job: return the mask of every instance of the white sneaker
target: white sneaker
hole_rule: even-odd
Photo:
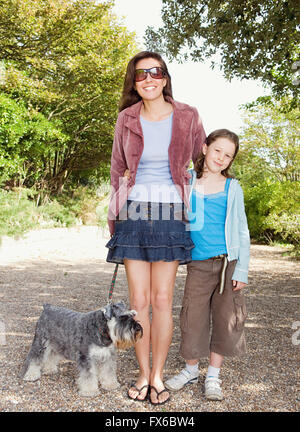
[[[171,378],[164,383],[166,388],[173,391],[177,391],[183,388],[185,385],[195,383],[198,381],[199,372],[198,370],[196,374],[191,374],[190,372],[185,369],[183,369],[180,373]]]
[[[213,377],[207,377],[205,381],[205,397],[209,400],[217,400],[219,401],[223,400],[223,396],[221,386],[222,381],[220,379]]]

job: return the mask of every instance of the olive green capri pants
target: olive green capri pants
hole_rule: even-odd
[[[193,261],[187,265],[187,275],[182,307],[180,315],[181,337],[180,355],[186,360],[198,359],[202,357],[208,357],[210,352],[214,352],[224,356],[235,356],[244,354],[246,351],[246,345],[244,331],[244,325],[246,317],[246,308],[243,290],[233,291],[232,277],[236,263],[236,260],[229,262],[226,270],[224,292],[219,294],[221,270],[222,271],[223,260],[217,257],[202,261]]]

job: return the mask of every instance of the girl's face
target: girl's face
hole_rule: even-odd
[[[233,159],[235,152],[235,144],[227,138],[219,137],[208,146],[204,143],[202,151],[205,156],[205,166],[210,172],[215,174],[220,173],[227,168]]]
[[[162,97],[163,89],[167,83],[167,78],[157,79],[151,77],[150,73],[147,73],[146,79],[142,81],[136,82],[135,83],[134,87],[143,100],[152,101]],[[149,69],[153,67],[162,67],[158,60],[151,58],[146,58],[138,61],[136,65],[136,69]]]

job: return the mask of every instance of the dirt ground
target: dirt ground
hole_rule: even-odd
[[[300,334],[299,285],[299,262],[282,256],[282,249],[275,247],[252,245],[249,279],[249,284],[246,289],[248,316],[246,327],[248,351],[244,357],[226,359],[221,372],[222,385],[225,398],[223,402],[207,402],[202,394],[208,359],[200,360],[200,382],[172,395],[170,402],[160,407],[154,407],[147,402],[139,403],[128,399],[127,390],[131,382],[136,379],[138,372],[134,348],[118,354],[118,377],[121,387],[113,391],[100,390],[100,395],[94,398],[80,398],[75,384],[76,372],[74,364],[70,362],[61,363],[58,375],[43,376],[39,382],[31,383],[21,381],[18,375],[33,338],[35,324],[41,312],[43,303],[49,303],[83,312],[94,310],[106,304],[114,265],[105,262],[106,250],[102,231],[95,227],[81,227],[79,228],[35,231],[18,240],[4,238],[0,247],[0,411],[5,412],[73,412],[110,411],[129,412],[137,411],[190,412],[276,412],[280,411],[291,412],[299,411],[300,403],[299,387]],[[178,353],[180,338],[179,317],[186,273],[186,266],[180,266],[177,276],[173,308],[174,322],[174,334],[165,368],[165,379],[180,371],[184,364]],[[127,300],[127,286],[124,268],[120,265],[113,300]]]

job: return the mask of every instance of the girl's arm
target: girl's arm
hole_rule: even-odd
[[[248,282],[248,271],[250,255],[250,239],[246,215],[245,211],[244,200],[243,192],[241,187],[238,183],[236,195],[238,212],[239,241],[239,255],[237,263],[232,278],[232,280],[237,282],[236,290],[243,288]],[[239,284],[241,283],[245,284],[242,286]]]

